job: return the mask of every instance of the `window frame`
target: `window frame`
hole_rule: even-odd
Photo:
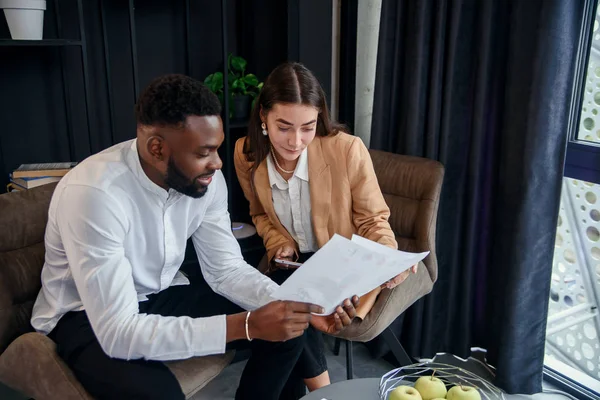
[[[591,51],[591,45],[594,35],[593,28],[599,0],[585,0],[575,71],[569,116],[567,143],[565,154],[564,177],[600,184],[600,143],[596,143],[578,139],[579,129],[582,111],[589,58]],[[591,382],[596,380],[566,365],[562,365],[549,359],[544,359],[544,381],[551,383],[561,390],[579,399],[597,399],[600,394],[600,389]]]
[[[565,158],[564,175],[566,177],[598,184],[600,183],[600,144],[583,140],[577,138],[580,124],[581,114],[584,99],[585,83],[592,42],[594,34],[593,29],[598,4],[598,0],[586,0],[585,5],[578,49],[578,56],[576,62],[576,71],[573,84],[573,89],[568,126],[568,140]]]

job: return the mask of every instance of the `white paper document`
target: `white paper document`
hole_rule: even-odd
[[[364,238],[355,235],[349,240],[336,234],[306,262],[293,273],[272,295],[275,299],[314,303],[323,307],[326,315],[331,314],[343,300],[354,295],[360,296],[374,289],[424,259],[430,253],[409,253],[395,250]]]

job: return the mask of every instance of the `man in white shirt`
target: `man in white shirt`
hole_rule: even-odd
[[[96,398],[184,399],[177,381],[163,361],[223,353],[230,342],[252,340],[252,355],[245,369],[236,395],[236,399],[273,399],[299,397],[298,386],[291,379],[296,361],[303,350],[303,335],[310,322],[317,329],[331,332],[349,325],[355,314],[356,296],[327,317],[311,316],[321,310],[320,306],[304,303],[273,301],[270,295],[278,285],[243,261],[238,243],[232,235],[227,205],[227,191],[217,150],[224,139],[218,98],[201,83],[183,75],[169,75],[157,79],[142,93],[136,107],[137,139],[118,144],[83,161],[60,181],[51,201],[45,239],[46,256],[42,274],[42,287],[33,310],[32,323],[35,329],[50,336],[57,344],[58,351],[88,392]],[[190,236],[193,242],[207,286],[190,282],[179,270]]]

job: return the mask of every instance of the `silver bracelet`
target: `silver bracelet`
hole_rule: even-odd
[[[245,323],[245,329],[246,337],[248,341],[252,341],[254,339],[250,338],[248,326],[248,323],[251,312],[249,311],[248,311],[246,316]]]

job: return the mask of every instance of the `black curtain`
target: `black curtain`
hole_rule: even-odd
[[[382,8],[371,143],[372,148],[439,160],[446,166],[446,174],[438,217],[437,248],[439,278],[432,293],[417,303],[392,325],[410,355],[429,357],[444,350],[466,358],[474,345],[488,350],[488,362],[497,368],[496,384],[510,393],[533,393],[541,391],[546,322],[554,245],[571,97],[584,4],[584,0],[384,0]],[[375,351],[384,351],[382,343],[375,342]]]

